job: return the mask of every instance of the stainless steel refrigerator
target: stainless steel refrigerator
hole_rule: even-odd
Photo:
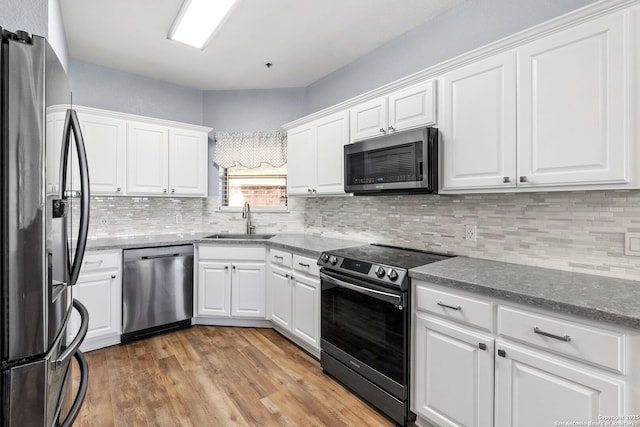
[[[1,414],[2,426],[67,426],[72,424],[86,394],[88,371],[86,360],[78,349],[87,332],[88,314],[85,308],[73,298],[72,290],[78,276],[85,248],[89,222],[89,180],[86,156],[77,116],[71,107],[71,95],[65,72],[56,55],[45,39],[22,32],[14,33],[1,29],[0,82],[0,227],[1,263],[0,296]],[[71,313],[75,308],[83,321],[74,339],[67,339],[67,329]],[[80,380],[77,392],[71,389],[71,362],[74,357],[80,366]],[[80,182],[71,182],[71,171],[76,166],[79,170]]]

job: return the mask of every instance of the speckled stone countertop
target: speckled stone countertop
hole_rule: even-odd
[[[210,239],[204,238],[216,232],[199,232],[197,233],[181,233],[141,236],[129,236],[97,238],[88,238],[87,250],[120,249],[126,249],[197,243],[217,244],[222,245],[258,245],[262,244],[272,247],[299,252],[314,257],[319,257],[322,251],[363,245],[367,242],[361,242],[324,237],[315,235],[299,234],[278,234],[269,239]]]
[[[640,282],[586,274],[463,257],[456,257],[410,270],[410,277],[449,287],[483,294],[566,314],[572,314],[634,328],[640,328]]]

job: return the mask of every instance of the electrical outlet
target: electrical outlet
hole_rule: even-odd
[[[474,241],[476,241],[477,234],[477,230],[476,225],[465,225],[465,240]]]
[[[182,215],[180,214],[176,214],[175,217],[175,223],[178,224],[182,223]]]

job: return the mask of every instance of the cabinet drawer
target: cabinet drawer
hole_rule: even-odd
[[[220,245],[218,246],[199,246],[199,259],[204,260],[208,259],[213,260],[230,260],[234,261],[241,260],[258,260],[265,261],[266,249],[263,247],[239,246]]]
[[[563,355],[612,369],[620,373],[624,373],[623,355],[624,335],[592,326],[576,323],[566,320],[504,306],[499,306],[498,311],[498,333],[503,336],[559,353]]]
[[[490,302],[441,290],[434,289],[417,283],[416,288],[416,309],[439,315],[454,320],[475,326],[490,331],[493,329],[493,324],[492,303]]]
[[[274,264],[279,265],[290,268],[292,267],[292,254],[288,252],[281,251],[276,249],[270,249],[269,258],[270,262]]]
[[[319,268],[317,264],[317,260],[315,259],[294,254],[293,257],[293,268],[298,271],[319,277]]]
[[[113,252],[107,252],[97,251],[95,252],[86,252],[82,263],[81,272],[84,273],[106,269],[119,269],[121,262],[121,251]]]

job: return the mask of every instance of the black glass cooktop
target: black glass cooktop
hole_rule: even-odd
[[[428,252],[412,249],[382,245],[372,244],[363,246],[328,251],[327,254],[350,259],[377,264],[382,264],[398,268],[410,269],[449,258],[450,256],[441,254]]]

